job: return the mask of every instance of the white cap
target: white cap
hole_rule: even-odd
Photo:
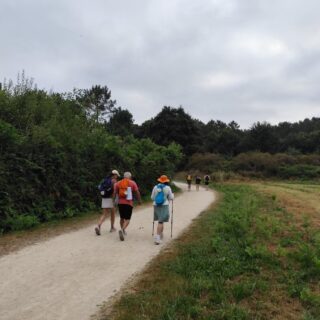
[[[118,171],[116,170],[112,170],[112,174],[114,175],[118,175],[116,176],[120,177],[120,175]]]
[[[124,178],[126,178],[130,179],[132,175],[131,174],[130,172],[125,172],[124,174]]]

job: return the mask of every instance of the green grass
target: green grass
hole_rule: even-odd
[[[101,319],[153,319],[157,320],[216,319],[319,319],[320,309],[319,283],[320,277],[320,232],[307,225],[302,229],[295,225],[293,215],[277,203],[276,197],[264,195],[257,192],[249,185],[216,185],[215,187],[223,196],[218,206],[201,215],[186,234],[182,236],[170,252],[165,253],[155,260],[136,285],[133,293],[125,293],[115,305],[111,314]]]

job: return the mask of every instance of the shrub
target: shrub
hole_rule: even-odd
[[[34,227],[40,223],[36,216],[32,215],[21,215],[17,216],[8,218],[6,222],[8,226],[11,230],[16,231],[27,229]]]
[[[227,164],[227,162],[222,156],[218,154],[208,153],[200,154],[202,153],[197,153],[192,155],[188,163],[186,168],[189,169],[193,169],[197,170],[201,172],[212,172],[218,170],[223,170]]]
[[[307,179],[311,179],[320,178],[320,167],[309,165],[294,165],[292,166],[283,166],[279,168],[279,177],[287,179],[294,178]]]

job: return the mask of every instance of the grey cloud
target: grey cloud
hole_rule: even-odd
[[[63,0],[51,1],[30,0],[26,1],[2,0],[0,6],[0,27],[3,32],[0,50],[0,78],[15,78],[18,71],[25,69],[28,75],[34,77],[39,86],[60,91],[70,90],[74,87],[88,87],[94,84],[108,85],[119,105],[128,108],[139,123],[155,115],[165,105],[177,106],[182,105],[193,116],[206,122],[212,119],[220,119],[228,122],[235,119],[244,128],[256,121],[295,121],[306,117],[319,116],[319,95],[317,87],[320,73],[319,61],[320,45],[317,34],[320,30],[318,15],[320,4],[317,0],[270,0],[206,0],[197,2],[188,0],[157,1],[153,0],[121,1],[99,0],[87,1]]]

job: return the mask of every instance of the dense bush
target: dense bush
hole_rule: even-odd
[[[232,158],[226,158],[220,155],[214,154],[196,154],[191,157],[187,165],[187,169],[196,172],[210,172],[212,176],[218,181],[221,181],[222,177],[230,177],[234,176],[233,173],[240,174],[241,176],[263,178],[273,177],[289,179],[293,178],[298,179],[320,179],[320,155],[315,154],[307,155],[293,155],[281,153],[272,155],[273,154],[258,152],[249,152],[247,153],[242,153]]]
[[[172,175],[182,156],[179,145],[171,144],[165,147],[156,145],[149,139],[136,139],[131,136],[122,137],[111,135],[106,129],[106,123],[100,120],[104,104],[100,104],[98,109],[93,112],[92,96],[90,96],[90,111],[85,103],[89,99],[79,98],[72,95],[51,94],[31,88],[21,90],[0,90],[0,232],[23,229],[51,219],[70,217],[84,211],[94,209],[98,202],[97,185],[103,176],[115,168],[122,172],[127,170],[132,172],[143,193],[149,192],[156,178],[161,174]],[[109,102],[110,92],[105,88],[94,87],[95,92],[101,93]],[[92,95],[92,91],[84,93]]]
[[[218,170],[224,170],[228,163],[224,158],[224,157],[218,154],[209,153],[199,154],[201,153],[197,153],[192,155],[188,163],[187,164],[186,169],[194,169],[196,168],[203,172],[210,172]]]

